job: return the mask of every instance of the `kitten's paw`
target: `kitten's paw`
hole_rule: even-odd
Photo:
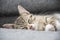
[[[45,28],[45,31],[55,31],[55,29],[53,25],[51,24],[47,24]]]
[[[14,24],[3,24],[3,26],[2,24],[3,28],[9,28],[7,29],[13,28]]]

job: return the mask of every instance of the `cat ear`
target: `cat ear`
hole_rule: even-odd
[[[30,14],[30,12],[29,12],[24,8],[20,5],[18,5],[18,10],[20,15],[25,14]]]

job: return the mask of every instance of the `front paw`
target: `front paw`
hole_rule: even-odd
[[[14,25],[15,24],[3,24],[3,26],[2,24],[3,28],[5,28],[12,29]]]
[[[47,24],[45,28],[45,31],[55,31],[55,29],[53,25],[51,24]]]

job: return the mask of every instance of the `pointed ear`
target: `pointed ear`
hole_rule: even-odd
[[[18,5],[18,10],[20,15],[28,13],[27,14],[31,13],[29,12],[24,8],[20,5]]]

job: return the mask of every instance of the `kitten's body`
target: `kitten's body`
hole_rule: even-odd
[[[55,21],[56,20],[55,16],[49,15],[34,15],[29,12],[19,5],[18,8],[20,15],[15,22],[14,28],[20,29],[18,28],[23,29],[31,29],[43,31],[47,29],[44,29],[47,27],[45,26],[49,24],[53,25],[54,31],[56,30]],[[21,11],[22,10],[24,11]]]
[[[23,28],[31,29],[34,28],[36,30],[44,31],[47,24],[51,24],[51,25],[54,25],[54,23],[55,21],[54,20],[55,20],[55,17],[52,16],[42,15],[42,16],[41,15],[31,15],[29,14],[29,16],[27,15],[25,16],[25,18],[23,16],[21,17],[21,16],[17,18],[17,20],[15,21],[15,27],[17,27],[17,28],[21,28],[22,25]],[[21,19],[22,17],[23,19]],[[26,22],[24,20],[26,20]],[[29,28],[32,27],[32,28]],[[26,17],[26,16],[28,16]],[[29,17],[27,18],[27,17]],[[23,19],[25,19],[23,20]],[[17,25],[18,25],[18,26]]]

